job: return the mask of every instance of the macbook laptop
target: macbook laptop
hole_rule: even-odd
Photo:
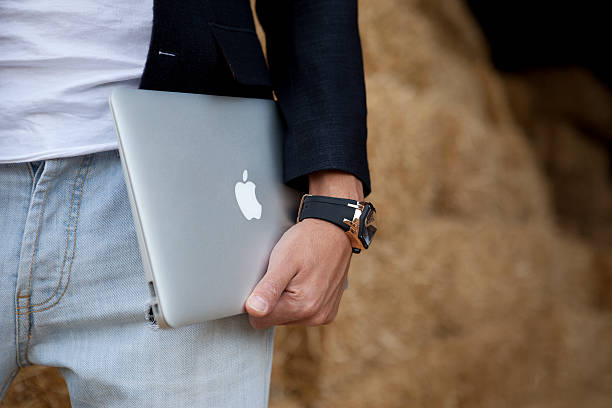
[[[298,192],[285,186],[282,177],[282,149],[283,131],[280,115],[275,102],[271,100],[203,95],[117,88],[111,95],[110,103],[116,126],[121,158],[144,267],[150,291],[152,315],[161,328],[177,327],[243,313],[245,300],[266,270],[270,252],[281,236],[295,221],[299,200]]]

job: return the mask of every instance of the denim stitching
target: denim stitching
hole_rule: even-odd
[[[53,173],[49,174],[49,177],[45,187],[43,198],[37,223],[37,228],[33,245],[30,272],[28,280],[28,292],[26,296],[21,295],[23,289],[19,289],[17,293],[17,303],[16,307],[19,307],[19,299],[26,299],[26,304],[29,305],[31,296],[31,285],[34,259],[37,249],[37,245],[41,226],[41,222],[51,181],[53,180],[61,164],[62,159],[60,159]],[[21,322],[19,318],[20,313],[16,310],[16,336],[17,362],[19,367],[22,367],[22,363],[20,360],[21,353],[20,346],[20,330]],[[31,334],[31,322],[28,323],[28,337],[26,341],[25,360],[27,363],[31,364],[27,356],[28,347],[30,342]]]
[[[25,355],[25,360],[28,364],[33,365],[33,364],[29,358],[29,353],[30,345],[32,337],[32,321],[31,316],[28,315],[28,319],[30,319],[30,323],[28,327],[28,334],[26,342]]]
[[[41,225],[42,215],[43,215],[50,184],[55,176],[60,165],[61,158],[53,172],[50,174],[48,180],[46,184],[40,211],[37,223],[37,229],[33,246],[34,246],[31,259],[28,283],[28,295],[24,296],[21,296],[21,289],[19,290],[18,295],[19,298],[29,298],[31,294],[31,289],[32,275],[34,263],[34,258],[37,251],[37,247]]]
[[[32,184],[34,181],[34,174],[32,170],[31,164],[28,162],[27,164],[26,162],[26,167],[29,173],[32,180]]]
[[[51,305],[38,310],[30,310],[25,313],[18,313],[18,314],[30,316],[34,313],[51,309],[60,302],[67,290],[70,280],[71,272],[76,246],[77,229],[83,190],[84,184],[90,167],[93,160],[93,155],[89,155],[84,161],[88,159],[88,164],[80,187],[79,200],[79,204],[77,208],[77,213],[75,221],[75,226],[73,250],[70,264],[67,276],[67,280],[64,289],[58,299]],[[26,343],[25,354],[25,360],[30,364],[34,364],[29,359],[29,352],[31,340],[31,331],[32,325],[30,324]]]
[[[64,273],[65,269],[69,245],[70,229],[72,218],[72,213],[78,178],[80,177],[85,161],[83,159],[79,168],[73,184],[73,191],[68,218],[69,220],[66,238],[66,245],[64,255],[63,262],[60,274],[57,285],[53,294],[43,301],[38,303],[29,304],[26,306],[18,306],[17,309],[21,309],[30,308],[34,306],[40,306],[45,304],[52,300],[59,291]]]
[[[59,164],[58,165],[52,174],[49,175],[49,178],[46,184],[44,193],[43,198],[41,203],[41,207],[37,223],[37,228],[33,245],[34,247],[32,253],[30,268],[30,273],[28,283],[28,295],[24,296],[21,296],[21,288],[18,292],[18,298],[28,298],[31,286],[31,282],[33,266],[34,258],[36,253],[37,245],[38,240],[40,231],[42,216],[43,215],[50,184],[57,171]]]
[[[0,388],[0,400],[5,394],[7,392],[10,385],[17,375],[18,374],[18,370],[13,370],[9,375],[5,381]]]
[[[44,308],[36,310],[30,310],[26,312],[22,312],[18,314],[25,315],[29,315],[34,313],[48,310],[52,308],[58,304],[61,300],[66,292],[70,282],[71,272],[74,258],[75,254],[78,222],[80,212],[80,208],[82,201],[83,190],[84,184],[90,168],[93,159],[90,155],[86,170],[81,183],[79,195],[79,203],[77,208],[77,212],[75,220],[75,228],[73,238],[73,248],[70,262],[67,277],[66,283],[62,292],[57,300],[52,304]],[[27,356],[28,349],[26,349],[26,354]]]

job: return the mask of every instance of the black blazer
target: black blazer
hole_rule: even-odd
[[[366,109],[362,57],[357,21],[357,0],[257,0],[256,11],[265,32],[269,70],[266,64],[261,46],[257,38],[249,0],[154,0],[153,31],[148,55],[140,86],[145,89],[264,98],[272,98],[272,89],[277,97],[287,127],[284,145],[284,177],[287,184],[307,192],[307,174],[318,170],[336,169],[351,173],[362,181],[366,195],[371,191],[366,151]]]

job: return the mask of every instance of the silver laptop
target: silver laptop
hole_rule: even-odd
[[[283,233],[294,223],[299,201],[298,193],[284,185],[282,179],[282,126],[278,109],[274,101],[269,100],[151,91],[118,88],[111,94],[110,103],[117,130],[121,158],[144,267],[149,284],[152,314],[161,328],[177,327],[243,313],[245,300],[266,270],[270,252]]]

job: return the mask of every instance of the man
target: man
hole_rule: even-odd
[[[324,220],[308,218],[289,229],[273,250],[266,274],[246,302],[246,314],[174,330],[156,330],[146,324],[143,317],[148,296],[107,103],[110,90],[117,85],[159,90],[253,97],[271,97],[274,89],[287,126],[284,170],[286,183],[311,194],[360,200],[370,191],[366,153],[365,96],[355,0],[259,0],[256,10],[266,34],[269,72],[254,30],[253,17],[248,0],[136,0],[124,3],[116,0],[22,0],[0,2],[0,164],[0,385],[1,398],[21,367],[38,364],[58,367],[67,381],[73,407],[267,406],[272,350],[272,325],[291,324],[321,325],[332,321],[337,312],[350,260],[352,243],[342,229]]]

